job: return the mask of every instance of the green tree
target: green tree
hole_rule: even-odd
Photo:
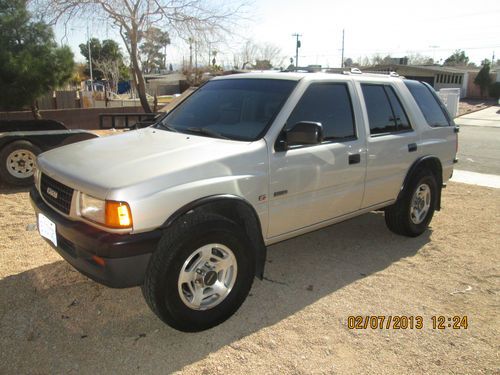
[[[26,0],[0,0],[0,108],[4,110],[11,110],[20,109],[30,104],[35,118],[40,118],[36,103],[36,99],[42,95],[62,85],[72,77],[74,64],[73,55],[69,47],[59,47],[54,40],[53,31],[46,23],[33,21],[26,7]]]
[[[490,65],[488,60],[484,60],[485,63],[477,75],[474,80],[474,83],[480,87],[480,91],[481,97],[484,97],[485,92],[487,91],[490,86],[492,82],[492,80],[490,76]]]
[[[469,59],[463,50],[456,50],[454,53],[445,60],[444,65],[449,66],[467,66]]]
[[[156,27],[151,27],[141,34],[141,40],[142,42],[139,48],[143,59],[142,64],[144,72],[149,73],[156,69],[165,69],[166,65],[166,52],[164,53],[166,46],[171,43],[169,34]]]

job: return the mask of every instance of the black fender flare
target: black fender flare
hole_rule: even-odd
[[[410,183],[413,176],[418,169],[423,167],[431,170],[435,175],[438,188],[436,208],[439,211],[441,208],[441,191],[443,186],[442,169],[442,165],[440,160],[437,156],[427,155],[421,157],[414,162],[409,169],[406,175],[400,190],[397,200],[399,200]]]
[[[222,194],[218,195],[213,195],[197,199],[177,209],[162,225],[159,229],[167,229],[180,218],[185,215],[198,210],[214,212],[226,217],[243,226],[248,236],[252,243],[252,246],[255,251],[256,271],[256,275],[259,279],[263,278],[264,269],[267,253],[267,249],[264,242],[260,220],[254,207],[246,200],[241,197],[230,194]]]

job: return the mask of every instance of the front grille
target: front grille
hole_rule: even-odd
[[[44,174],[42,174],[41,179],[41,193],[44,199],[51,205],[58,210],[66,214],[70,214],[71,203],[74,190]]]

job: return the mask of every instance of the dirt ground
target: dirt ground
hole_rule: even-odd
[[[469,99],[465,98],[460,100],[459,105],[459,111],[458,116],[478,111],[497,104],[497,101],[492,99]]]
[[[411,239],[394,235],[386,229],[382,213],[373,213],[269,247],[265,281],[256,280],[250,296],[235,316],[225,323],[211,330],[194,334],[180,333],[162,324],[146,307],[139,288],[124,290],[112,290],[92,282],[72,269],[40,238],[34,227],[35,220],[26,192],[0,191],[0,374],[108,374],[165,373],[178,372],[189,374],[245,373],[268,374],[500,374],[499,270],[500,260],[500,190],[450,183],[444,194],[443,210],[435,215],[431,230],[418,238]],[[421,315],[425,326],[420,330],[368,329],[348,330],[347,320],[349,315]],[[468,330],[434,330],[430,321],[433,315],[468,316]]]

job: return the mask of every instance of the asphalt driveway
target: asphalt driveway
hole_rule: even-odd
[[[460,126],[458,158],[460,162],[456,165],[456,169],[482,173],[500,175],[500,106],[493,106],[486,109],[456,118],[455,123]]]

